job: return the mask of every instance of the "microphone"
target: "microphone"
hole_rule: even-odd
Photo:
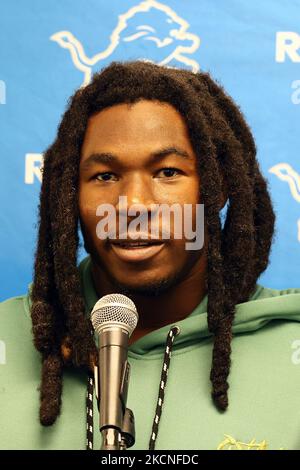
[[[98,343],[99,357],[98,366],[95,371],[95,386],[99,412],[99,428],[102,435],[102,445],[101,450],[116,450],[125,449],[132,446],[135,442],[133,413],[126,406],[130,370],[130,366],[127,360],[129,339],[138,322],[138,315],[136,307],[133,301],[124,295],[120,294],[110,294],[102,297],[95,305],[91,313],[91,319],[93,327],[98,336]]]

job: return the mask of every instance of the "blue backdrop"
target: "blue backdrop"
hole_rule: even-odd
[[[299,146],[300,83],[300,0],[268,0],[258,3],[241,0],[168,0],[164,1],[106,0],[1,0],[0,9],[0,177],[1,225],[0,240],[1,254],[0,299],[24,293],[32,277],[35,244],[38,197],[40,186],[40,170],[41,154],[53,140],[68,97],[81,85],[89,82],[91,74],[114,60],[143,58],[164,64],[198,70],[210,71],[239,104],[249,123],[256,139],[261,168],[268,181],[277,217],[277,235],[272,251],[270,265],[259,281],[266,286],[276,288],[300,287],[300,169]]]

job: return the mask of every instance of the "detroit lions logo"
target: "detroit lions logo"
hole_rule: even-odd
[[[268,446],[266,439],[262,441],[258,443],[254,437],[249,443],[240,441],[229,435],[224,435],[224,439],[219,445],[217,449],[218,450],[267,450]],[[284,450],[284,448],[280,448],[279,450]]]
[[[152,62],[171,67],[187,68],[196,73],[199,69],[199,63],[189,56],[197,50],[200,44],[200,37],[187,31],[190,24],[179,16],[168,6],[154,0],[145,0],[118,17],[118,22],[110,37],[110,42],[107,48],[91,57],[86,56],[82,43],[69,31],[60,31],[53,34],[50,39],[58,43],[60,47],[68,50],[75,67],[83,73],[83,81],[81,86],[85,86],[90,83],[93,73],[106,66],[109,62],[123,60],[127,57]]]
[[[269,172],[274,174],[280,179],[288,183],[289,187],[291,193],[293,198],[300,204],[300,176],[289,164],[285,163],[279,163],[270,168]],[[297,222],[297,234],[298,240],[300,243],[300,217]]]

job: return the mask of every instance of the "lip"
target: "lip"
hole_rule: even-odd
[[[164,241],[160,243],[156,243],[151,245],[147,247],[130,248],[126,248],[117,243],[111,243],[111,247],[114,252],[117,256],[120,259],[127,262],[137,262],[146,260],[156,255],[161,251],[165,244]]]

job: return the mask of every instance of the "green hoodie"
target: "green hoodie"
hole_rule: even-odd
[[[207,295],[187,318],[174,324],[180,326],[181,334],[175,338],[156,444],[156,449],[276,449],[300,449],[300,289],[274,290],[257,285],[249,301],[238,305],[233,330],[231,372],[229,378],[229,408],[225,413],[218,412],[211,400],[211,384],[209,378],[212,350],[212,338],[207,327]],[[40,354],[34,349],[31,329],[29,294],[10,299],[0,304],[0,449],[86,449],[86,412],[85,399],[87,378],[81,371],[67,370],[64,375],[63,397],[61,414],[54,425],[46,428],[39,425],[39,390],[41,367]],[[159,390],[166,340],[171,324],[148,334],[131,345],[129,349],[131,372],[127,404],[134,412],[136,425],[136,443],[131,449],[148,449]],[[86,257],[79,266],[87,314],[98,300],[92,281],[90,258]],[[100,436],[97,428],[98,416],[97,405],[94,399],[94,449],[100,449]]]

